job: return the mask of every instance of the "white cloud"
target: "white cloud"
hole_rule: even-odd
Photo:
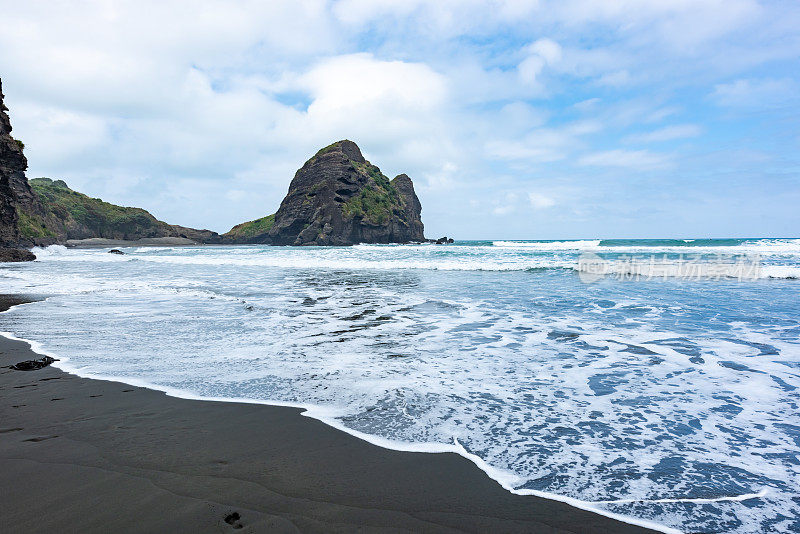
[[[695,124],[678,124],[664,127],[650,132],[635,134],[626,137],[625,141],[629,143],[647,143],[662,142],[695,137],[701,135],[703,131],[701,127]]]
[[[322,61],[300,77],[299,85],[307,90],[315,98],[312,107],[319,109],[334,110],[390,101],[397,106],[425,110],[439,104],[446,97],[445,79],[425,64],[396,61],[377,61],[372,54],[360,53],[350,55],[338,56]]]
[[[346,135],[361,139],[368,137],[375,141],[397,142],[399,136],[415,134],[421,137],[426,135],[426,129],[430,127],[430,118],[436,115],[447,96],[446,80],[427,65],[397,61],[380,61],[367,53],[333,57],[321,62],[299,77],[297,87],[309,93],[313,101],[308,107],[306,115],[297,125],[304,130],[336,138]]]
[[[501,205],[496,207],[491,211],[495,215],[502,216],[507,215],[515,211],[515,206],[511,205]]]
[[[542,38],[525,47],[526,58],[520,62],[517,68],[521,80],[529,84],[535,84],[538,78],[545,66],[557,63],[561,58],[561,48],[556,42],[546,38]]]
[[[620,87],[630,83],[631,79],[630,73],[626,70],[619,70],[602,75],[598,80],[598,84],[615,87]]]
[[[535,141],[539,134],[529,135],[527,140],[521,142],[509,141],[489,141],[486,146],[486,151],[489,156],[497,159],[510,160],[526,160],[535,163],[544,163],[562,160],[566,157],[566,148],[562,139],[555,133],[552,138],[543,133],[541,144]]]
[[[517,192],[506,192],[501,199],[496,199],[493,201],[494,207],[492,211],[493,215],[504,216],[515,212],[517,208],[518,196]]]
[[[428,189],[437,190],[443,190],[450,189],[457,185],[455,177],[458,170],[458,166],[452,162],[448,161],[444,161],[440,168],[434,170],[434,171],[422,174],[425,179],[426,183],[420,185]]]
[[[653,111],[648,113],[646,117],[644,118],[644,122],[651,123],[655,123],[660,122],[667,117],[675,114],[680,111],[677,107],[673,106],[667,106],[658,108]]]
[[[585,112],[591,111],[597,108],[597,107],[602,101],[599,97],[595,97],[584,100],[575,103],[572,107],[580,111]]]
[[[645,2],[637,0],[500,0],[489,2],[478,0],[386,0],[379,2],[368,0],[344,0],[333,4],[333,11],[338,19],[352,25],[363,26],[391,19],[398,21],[413,21],[419,31],[448,38],[469,33],[481,33],[496,29],[499,24],[530,25],[532,21],[538,21],[545,27],[554,25],[578,28],[594,25],[608,25],[621,34],[637,33],[640,37],[659,40],[675,48],[684,50],[723,35],[758,17],[764,10],[756,0],[652,0]]]
[[[585,166],[617,167],[635,170],[651,170],[660,169],[668,167],[671,163],[668,157],[662,154],[655,153],[645,150],[629,150],[616,149],[612,150],[590,153],[579,158],[578,163]]]
[[[552,198],[543,194],[534,192],[528,193],[528,198],[531,205],[534,209],[545,209],[554,206],[557,202]]]
[[[638,37],[644,40],[658,40],[675,49],[685,51],[730,32],[756,18],[763,11],[756,0],[651,0],[644,2],[637,0],[563,0],[548,4],[552,17],[574,26],[580,26],[593,23],[604,23],[615,25],[622,34],[639,33]]]
[[[528,46],[528,52],[533,55],[537,55],[544,59],[549,64],[553,64],[561,60],[562,52],[560,45],[551,39],[541,38]]]
[[[711,96],[719,105],[739,107],[773,107],[784,103],[789,100],[797,99],[797,85],[788,79],[740,79],[730,83],[716,85]]]
[[[558,128],[536,128],[516,139],[495,139],[487,142],[485,148],[487,155],[493,158],[511,161],[526,161],[530,163],[547,163],[565,159],[571,152],[583,144],[582,137],[602,130],[602,124],[596,121],[586,120],[566,124]]]
[[[388,20],[399,22],[408,19],[415,25],[415,29],[427,35],[436,35],[448,38],[469,33],[486,31],[487,27],[494,27],[500,23],[517,22],[533,15],[543,7],[541,0],[495,0],[489,3],[484,0],[385,0],[378,2],[371,0],[341,0],[332,4],[332,11],[339,20],[351,26],[364,26]]]
[[[44,166],[55,165],[71,168],[79,167],[84,164],[83,159],[90,155],[92,150],[105,145],[109,140],[109,133],[106,121],[87,113],[75,112],[56,107],[26,102],[12,110],[14,135],[27,143],[25,153],[30,160]]]
[[[47,174],[110,200],[147,207],[166,220],[227,230],[234,222],[261,216],[277,207],[295,170],[321,146],[349,136],[389,175],[407,171],[424,197],[426,221],[468,198],[492,199],[498,183],[517,192],[516,200],[489,206],[528,221],[535,208],[563,197],[560,181],[597,188],[597,167],[649,170],[684,164],[683,155],[619,149],[611,142],[660,142],[700,135],[708,126],[681,124],[691,107],[685,95],[711,94],[732,118],[761,103],[786,105],[797,92],[792,69],[800,46],[793,38],[800,10],[787,4],[763,5],[753,0],[402,0],[290,0],[192,3],[181,0],[154,3],[89,1],[78,5],[31,0],[3,5],[4,32],[0,33],[0,68],[16,134],[26,142],[32,175]],[[455,212],[438,220],[470,226],[471,218]],[[536,201],[527,194],[534,181],[549,184]],[[668,117],[674,125],[656,129]]]

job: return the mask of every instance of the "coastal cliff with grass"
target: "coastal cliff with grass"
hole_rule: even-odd
[[[27,161],[24,154],[24,143],[11,135],[12,129],[0,86],[0,247],[8,250],[1,256],[14,261],[34,258],[25,248],[55,244],[79,244],[91,239],[98,245],[112,241],[124,242],[159,241],[148,244],[193,244],[350,245],[360,243],[405,243],[425,241],[420,204],[412,181],[405,173],[389,179],[379,168],[365,159],[357,145],[350,140],[341,140],[321,149],[297,171],[277,212],[236,226],[221,236],[215,232],[172,225],[157,219],[145,209],[115,205],[73,190],[64,180],[47,178],[26,179]]]
[[[169,224],[159,220],[142,208],[118,206],[73,190],[62,180],[54,180],[47,178],[35,178],[28,182],[40,208],[35,210],[26,209],[22,206],[17,206],[19,231],[22,238],[35,243],[58,242],[96,238],[119,240],[137,240],[150,238],[179,237],[204,242],[213,242],[217,234],[207,230],[197,230]]]
[[[10,119],[7,113],[8,109],[4,104],[4,96],[2,92],[2,83],[0,79],[0,261],[29,261],[35,258],[31,253],[22,249],[21,239],[18,222],[18,206],[29,200],[32,194],[25,178],[25,172],[27,168],[27,161],[23,152],[24,144],[12,136],[12,128]]]
[[[350,140],[341,140],[321,149],[297,171],[277,212],[262,218],[236,225],[222,237],[227,242],[284,245],[350,245],[360,243],[404,243],[425,241],[420,202],[415,193],[413,183],[407,175],[401,174],[390,180],[379,168],[365,159],[357,145]]]
[[[45,178],[27,179],[26,174],[28,163],[24,153],[25,144],[11,135],[12,128],[0,82],[0,261],[23,261],[35,259],[34,255],[25,249],[29,247],[66,243],[72,240],[95,239],[137,241],[144,239],[173,239],[185,244],[220,242],[219,234],[208,230],[199,230],[166,223],[157,219],[145,209],[115,205],[72,190],[64,181]]]

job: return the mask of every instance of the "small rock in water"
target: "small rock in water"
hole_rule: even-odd
[[[48,366],[57,360],[49,356],[44,357],[36,360],[31,360],[20,362],[14,365],[10,366],[12,370],[27,371],[38,370]]]
[[[445,236],[435,240],[435,244],[450,244],[454,243],[454,239],[453,238],[449,238]]]
[[[109,253],[114,254],[122,255],[126,254],[122,251],[118,249],[113,249],[109,250]]]

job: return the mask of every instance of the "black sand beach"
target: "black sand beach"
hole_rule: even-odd
[[[4,532],[228,532],[454,532],[629,533],[648,531],[554,501],[510,494],[464,458],[457,455],[396,452],[377,447],[300,414],[300,409],[177,399],[158,392],[114,382],[77,378],[52,367],[28,372],[8,369],[11,364],[40,357],[25,343],[0,337],[0,529]],[[25,300],[7,296],[0,301],[0,310]]]

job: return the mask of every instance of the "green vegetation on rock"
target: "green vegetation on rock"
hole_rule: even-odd
[[[235,226],[223,236],[234,238],[246,238],[267,233],[273,226],[275,219],[275,214],[272,214],[255,220],[242,223]]]
[[[332,151],[336,149],[340,145],[341,141],[337,141],[337,142],[331,144],[317,151],[317,152],[314,157],[319,156]]]
[[[389,179],[381,173],[380,169],[368,162],[362,163],[354,162],[354,167],[371,178],[374,184],[363,188],[358,194],[352,197],[342,204],[342,212],[347,217],[361,217],[366,222],[382,226],[391,216],[394,208],[401,208],[402,200],[396,189]]]
[[[359,243],[402,243],[424,241],[424,228],[420,218],[421,205],[415,193],[411,179],[403,174],[390,181],[379,168],[365,159],[359,148],[354,142],[344,139],[331,144],[319,150],[298,169],[289,186],[289,190],[274,215],[237,225],[222,236],[223,242],[286,245],[344,246]]]
[[[52,230],[48,229],[46,224],[40,216],[30,215],[17,206],[16,209],[18,217],[18,226],[20,234],[22,237],[30,239],[52,237],[56,237],[56,234]]]
[[[30,238],[51,236],[72,237],[70,234],[122,239],[136,239],[142,237],[169,235],[170,231],[168,225],[156,219],[144,209],[118,206],[71,190],[64,181],[45,178],[29,179],[30,186],[44,208],[45,216],[33,213],[22,213],[20,217],[20,230],[23,235]]]
[[[345,216],[350,217],[361,217],[367,222],[380,225],[384,224],[391,214],[392,208],[392,204],[387,194],[381,189],[374,188],[368,186],[361,190],[359,194],[349,199],[342,205],[342,209]]]

